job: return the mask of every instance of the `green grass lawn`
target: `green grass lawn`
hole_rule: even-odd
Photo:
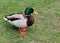
[[[60,43],[60,0],[0,0],[0,43]],[[28,26],[27,33],[27,34],[23,36],[20,35],[17,28],[11,25],[2,18],[6,15],[12,14],[10,13],[15,13],[23,11],[26,7],[32,7],[40,14],[38,15],[33,15],[35,19],[35,22],[33,26],[29,27]]]

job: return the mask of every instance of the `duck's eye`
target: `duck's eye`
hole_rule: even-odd
[[[31,9],[30,13],[33,13],[34,11],[34,9]]]

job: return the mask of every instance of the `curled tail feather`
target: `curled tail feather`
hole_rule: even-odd
[[[4,20],[8,21],[6,20],[8,20],[6,16],[5,15]]]

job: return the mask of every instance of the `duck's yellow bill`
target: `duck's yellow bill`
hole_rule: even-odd
[[[38,13],[34,11],[33,14],[38,14]]]

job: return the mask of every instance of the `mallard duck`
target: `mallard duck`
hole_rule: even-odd
[[[19,28],[19,33],[22,35],[26,34],[26,27],[31,26],[33,25],[34,21],[34,19],[32,15],[30,14],[37,14],[39,13],[35,12],[33,8],[29,7],[27,7],[24,12],[20,13],[16,13],[5,16],[4,19],[7,21],[11,24]]]

